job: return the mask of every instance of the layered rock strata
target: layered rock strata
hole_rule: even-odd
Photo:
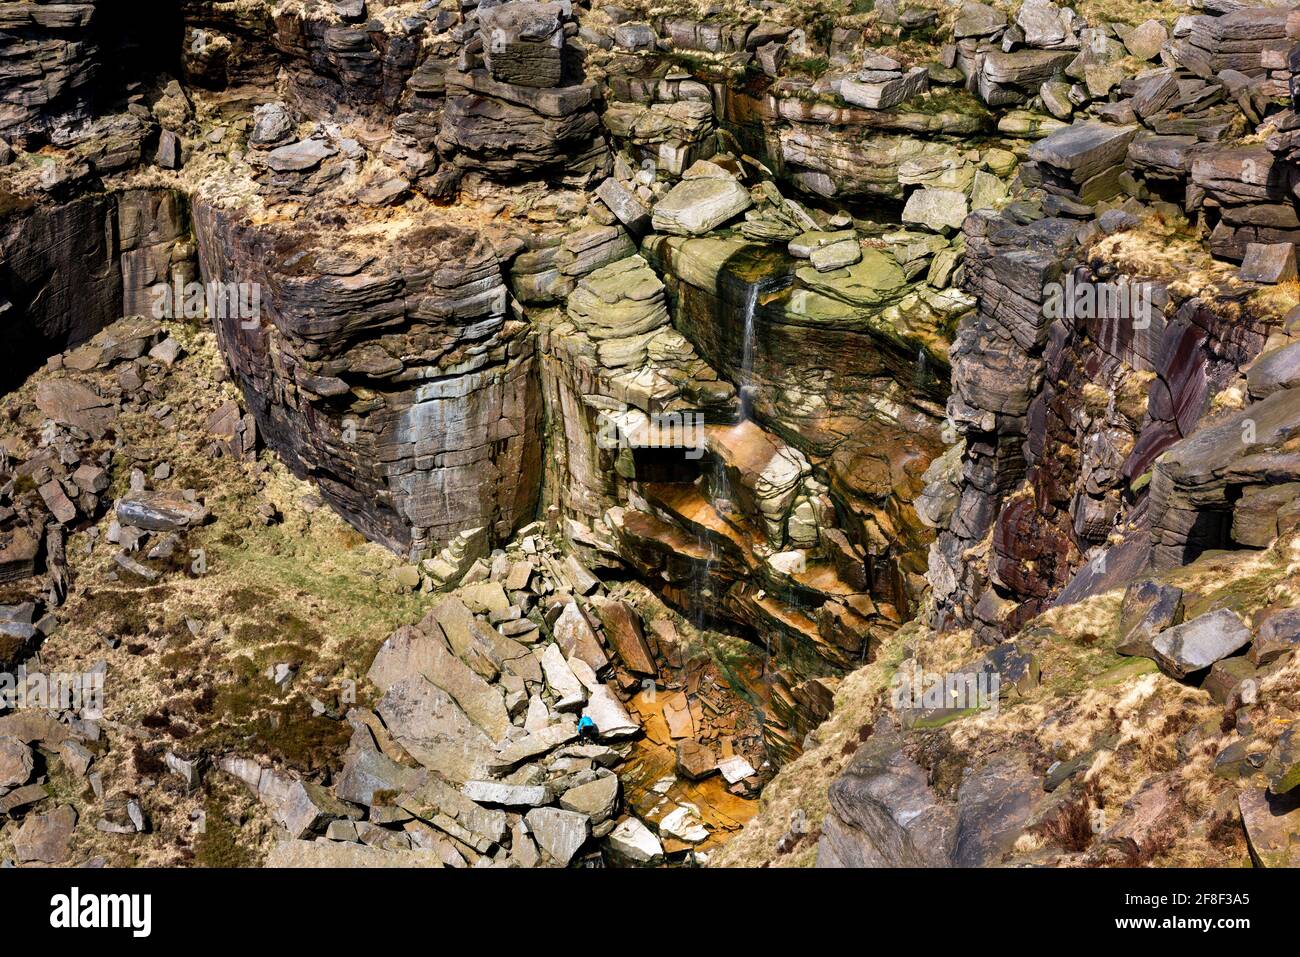
[[[269,292],[255,321],[234,314],[217,321],[218,338],[265,438],[299,474],[312,475],[333,504],[369,536],[416,557],[467,528],[487,527],[495,540],[503,540],[534,511],[537,502],[539,396],[532,368],[533,344],[511,306],[498,259],[492,247],[465,230],[432,223],[407,234],[421,240],[355,254],[340,252],[324,236],[313,239],[291,229],[249,228],[221,209],[199,204],[194,213],[204,275],[258,283]]]

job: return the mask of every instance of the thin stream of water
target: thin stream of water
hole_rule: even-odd
[[[752,415],[753,393],[753,374],[755,343],[755,317],[757,310],[759,295],[759,283],[751,283],[746,292],[743,316],[742,360],[739,377],[739,422],[748,421]]]

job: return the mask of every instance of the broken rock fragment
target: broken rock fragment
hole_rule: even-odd
[[[119,501],[116,510],[117,519],[123,525],[154,531],[177,531],[202,525],[207,520],[209,513],[205,506],[180,492],[143,490],[130,493]]]
[[[558,808],[545,807],[532,809],[525,817],[528,826],[540,847],[560,866],[566,866],[586,842],[590,834],[590,821],[586,814]]]

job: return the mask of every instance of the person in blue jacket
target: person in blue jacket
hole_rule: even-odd
[[[579,736],[585,740],[595,740],[598,734],[598,729],[591,717],[585,715],[581,717],[578,726]]]

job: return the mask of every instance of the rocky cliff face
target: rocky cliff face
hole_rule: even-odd
[[[218,339],[264,437],[300,475],[312,475],[330,501],[371,538],[415,557],[469,529],[487,529],[492,541],[503,541],[536,510],[539,471],[538,386],[534,370],[534,345],[517,317],[510,315],[500,265],[492,247],[465,229],[412,223],[401,244],[364,244],[364,252],[348,254],[337,235],[309,237],[300,229],[244,228],[227,211],[201,205],[195,207],[197,245],[205,275],[219,281],[254,282],[270,293],[259,321],[233,311],[216,323]]]
[[[1206,678],[1186,636],[1158,650],[1180,569],[1247,549],[1284,563],[1294,494],[1297,118],[1288,100],[1300,16],[1286,6],[1207,5],[1195,15],[1131,21],[1047,2],[856,6],[833,17],[779,5],[725,15],[524,0],[463,6],[374,0],[187,2],[155,23],[149,54],[120,34],[113,3],[4,3],[0,25],[0,326],[15,344],[14,389],[50,356],[0,463],[0,578],[14,581],[15,661],[77,584],[64,539],[95,546],[110,486],[81,468],[114,469],[134,410],[175,422],[159,393],[135,409],[124,396],[181,358],[170,323],[204,322],[235,392],[219,405],[197,396],[207,451],[250,468],[260,445],[365,537],[390,549],[398,587],[458,613],[392,635],[369,675],[379,703],[352,719],[347,767],[382,766],[408,800],[377,812],[372,788],[316,792],[319,767],[272,767],[286,752],[218,756],[272,813],[299,838],[336,821],[341,839],[457,859],[567,862],[592,840],[624,861],[675,855],[753,814],[732,808],[832,727],[864,744],[821,793],[823,864],[999,864],[1052,815],[1033,788],[1057,746],[977,761],[934,720],[843,697],[909,660],[999,674],[1029,702],[1052,661],[1097,677],[1061,616],[1134,582],[1114,645],[1156,661],[1175,680]],[[165,553],[136,555],[150,523],[132,505],[103,531],[128,579],[175,573]],[[656,798],[662,763],[686,781],[728,766],[701,824]],[[1289,600],[1273,580],[1232,612],[1256,644],[1280,641],[1264,613]],[[572,743],[582,709],[598,714],[598,735],[653,744],[588,754]],[[1282,680],[1221,668],[1212,693],[1247,707],[1239,682]],[[397,824],[458,819],[430,848]],[[140,471],[121,492],[168,494],[169,474]],[[435,744],[446,731],[475,761],[453,767]],[[363,804],[395,826],[362,833],[352,821]],[[1134,609],[1162,617],[1132,639]],[[966,662],[951,643],[997,646]],[[995,828],[987,819],[1009,794],[1015,807]],[[781,836],[785,849],[813,847],[802,831]],[[661,678],[681,701],[644,695]],[[615,828],[619,793],[634,814]],[[280,800],[301,786],[311,808]],[[750,716],[724,720],[743,697]]]
[[[83,342],[123,315],[149,314],[154,298],[152,290],[158,283],[189,282],[197,275],[185,198],[173,190],[139,190],[82,198],[46,206],[21,204],[7,217],[0,247],[5,263],[0,268],[0,324],[12,345],[12,357],[5,370],[5,382],[15,384],[47,357]]]

